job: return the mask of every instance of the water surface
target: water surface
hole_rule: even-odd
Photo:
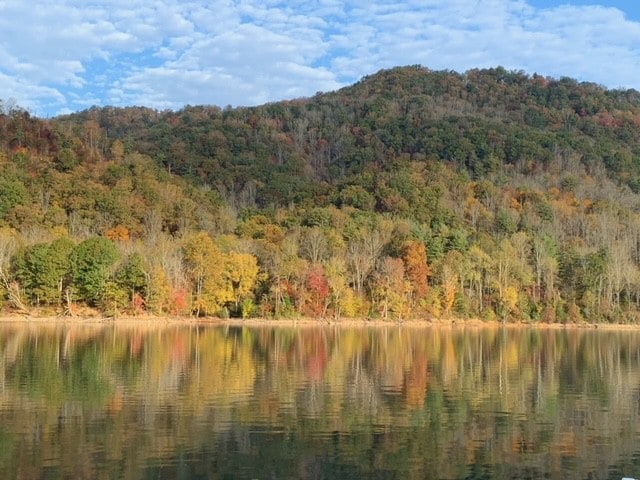
[[[296,328],[185,326],[41,326],[11,324],[0,326],[0,478],[25,479],[324,479],[343,478],[418,479],[605,478],[640,477],[640,333],[631,331],[381,327],[371,328],[306,327]]]

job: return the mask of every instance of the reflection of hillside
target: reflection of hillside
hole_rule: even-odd
[[[33,478],[53,458],[65,476],[137,478],[143,466],[171,465],[178,458],[200,458],[205,470],[232,452],[245,460],[247,471],[263,452],[286,461],[272,470],[279,476],[297,476],[298,470],[330,468],[321,458],[336,457],[343,468],[361,475],[387,469],[418,477],[429,471],[452,477],[481,474],[487,465],[506,476],[539,476],[572,468],[572,476],[605,475],[610,462],[631,462],[638,433],[638,389],[640,385],[640,334],[633,332],[381,328],[371,329],[309,328],[294,330],[282,328],[194,327],[123,328],[107,326],[39,328],[12,325],[0,328],[0,423],[10,426],[0,436],[0,478]]]

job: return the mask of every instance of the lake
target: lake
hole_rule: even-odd
[[[584,329],[361,327],[234,327],[230,326],[74,325],[42,326],[16,323],[0,325],[0,479],[426,479],[605,478],[640,477],[640,332]]]

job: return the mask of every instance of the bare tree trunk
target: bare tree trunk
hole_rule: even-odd
[[[18,283],[10,280],[5,271],[5,270],[0,267],[0,280],[5,289],[6,290],[9,302],[19,313],[25,314],[29,314],[29,309],[22,297],[22,293],[20,287]]]

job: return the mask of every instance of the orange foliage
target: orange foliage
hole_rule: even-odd
[[[105,234],[106,237],[113,241],[127,241],[130,239],[129,230],[123,225],[120,224],[106,231]]]
[[[277,225],[271,224],[264,225],[263,234],[264,239],[271,243],[276,244],[280,244],[285,237],[285,233],[281,227]]]
[[[415,358],[411,368],[407,373],[405,379],[406,400],[408,407],[422,407],[424,404],[427,388],[428,380],[428,364],[426,355],[423,353],[418,353]]]
[[[560,190],[556,187],[553,187],[549,189],[549,193],[552,197],[557,199],[558,198],[560,194]]]
[[[430,270],[428,265],[426,248],[423,242],[419,241],[413,241],[406,244],[403,258],[406,276],[410,283],[416,300],[424,298],[428,290],[428,278],[430,275]]]

